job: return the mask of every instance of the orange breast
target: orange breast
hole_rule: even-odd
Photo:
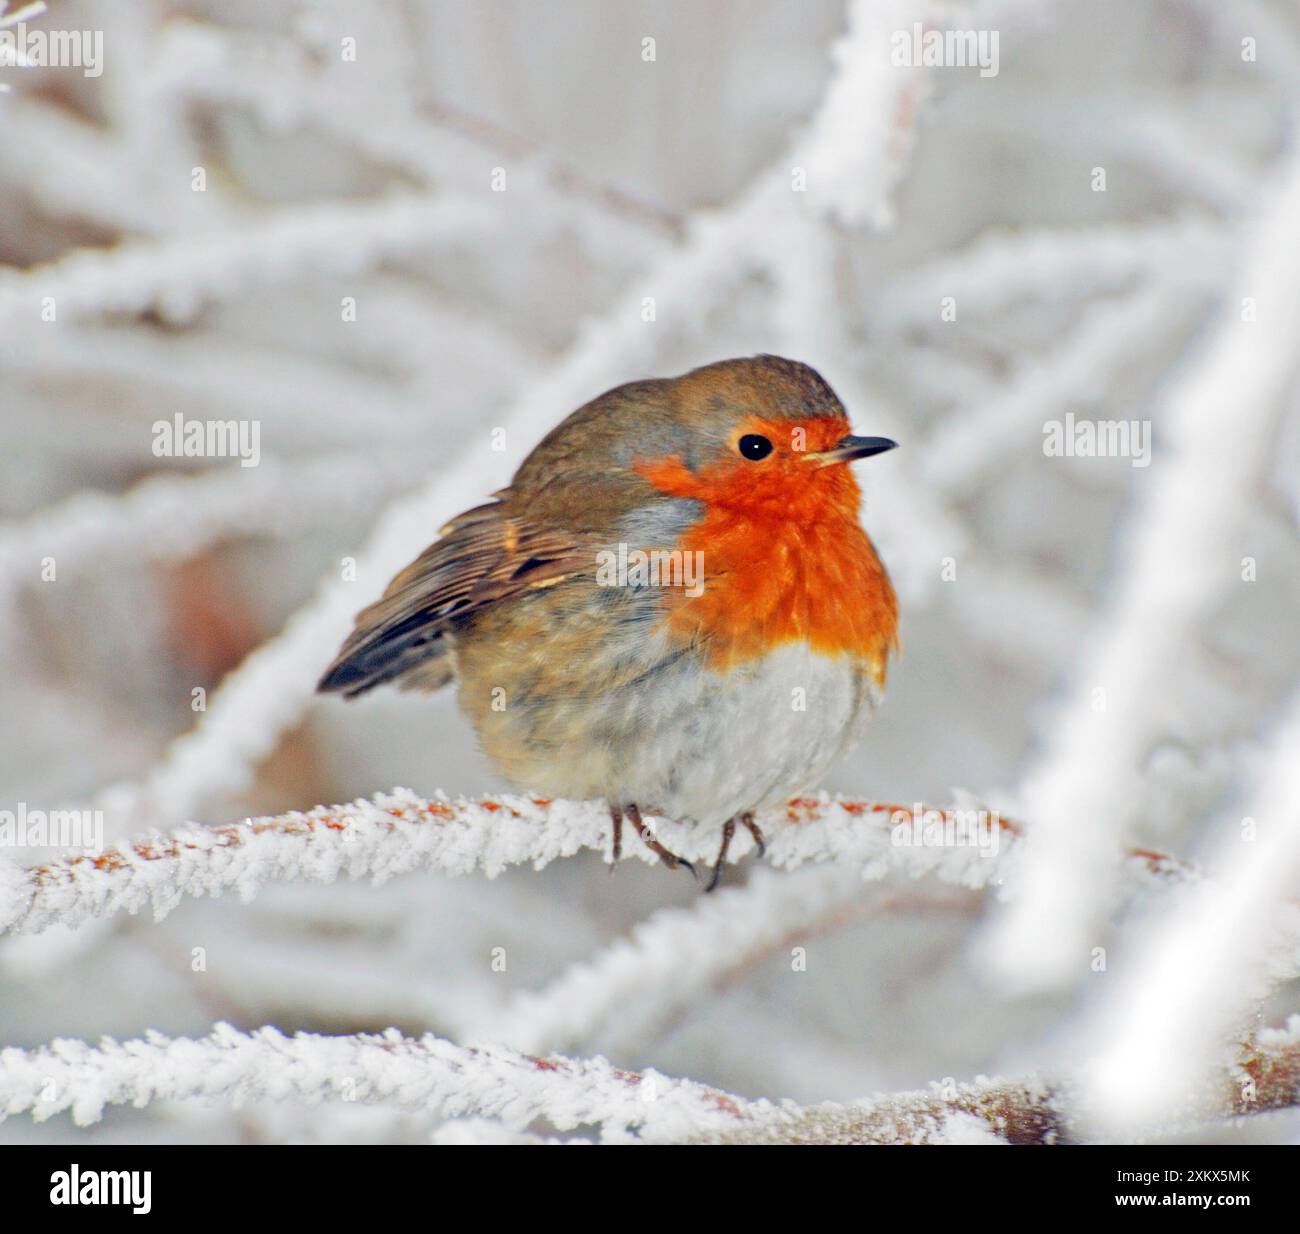
[[[757,658],[783,644],[802,640],[824,655],[845,655],[858,661],[883,685],[888,655],[897,645],[897,601],[888,575],[856,515],[861,496],[847,466],[816,478],[816,485],[784,486],[781,500],[773,501],[763,492],[750,502],[735,491],[736,475],[729,476],[725,500],[713,500],[675,459],[640,470],[659,489],[705,499],[706,515],[685,532],[677,548],[702,554],[704,593],[692,598],[677,588],[665,588],[666,624],[675,637],[700,646],[712,667],[722,669]]]
[[[855,523],[839,527],[819,523],[806,529],[786,522],[761,523],[720,511],[708,515],[682,539],[682,550],[701,552],[706,582],[702,595],[692,598],[672,590],[666,595],[668,628],[682,640],[703,643],[710,665],[720,669],[762,656],[781,644],[803,640],[822,654],[848,656],[860,660],[883,685],[888,654],[896,646],[897,608],[893,587],[866,533]]]

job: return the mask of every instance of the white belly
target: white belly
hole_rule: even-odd
[[[821,656],[801,642],[786,645],[757,662],[724,675],[702,672],[700,688],[684,725],[681,718],[659,727],[654,739],[646,742],[625,787],[626,800],[644,801],[671,817],[715,824],[746,811],[774,804],[804,790],[820,787],[822,775],[856,737],[875,706],[864,675],[849,658]]]
[[[633,803],[672,818],[715,826],[736,815],[780,802],[803,790],[817,788],[828,767],[859,735],[879,696],[866,673],[850,658],[822,656],[803,643],[790,643],[760,659],[720,675],[703,667],[692,657],[584,708],[582,721],[562,726],[566,737],[528,770],[526,787],[557,797],[580,798],[604,797],[617,804]],[[642,652],[653,662],[659,651],[643,645]]]

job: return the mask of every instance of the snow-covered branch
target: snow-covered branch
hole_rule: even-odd
[[[298,207],[222,230],[127,246],[110,251],[76,251],[58,261],[21,272],[6,272],[0,280],[0,325],[39,320],[44,300],[52,301],[60,320],[154,310],[171,322],[189,321],[208,302],[240,295],[305,273],[346,275],[361,272],[391,256],[406,256],[413,250],[449,250],[474,236],[492,237],[498,225],[491,210],[480,201],[454,197],[421,198],[407,194],[373,202]]]
[[[79,1125],[98,1121],[107,1105],[186,1099],[333,1101],[379,1102],[418,1109],[434,1117],[489,1116],[520,1130],[540,1118],[561,1130],[601,1123],[607,1140],[642,1138],[674,1142],[713,1128],[720,1131],[744,1118],[774,1113],[768,1102],[746,1102],[693,1082],[618,1070],[604,1060],[541,1059],[499,1047],[464,1048],[432,1036],[410,1039],[393,1030],[383,1034],[331,1037],[300,1033],[289,1038],[270,1026],[247,1035],[220,1023],[208,1037],[195,1040],[154,1035],[122,1043],[106,1039],[98,1047],[65,1039],[35,1050],[0,1050],[0,1112],[11,1115],[30,1111],[38,1121],[67,1109]]]
[[[519,796],[427,800],[401,789],[373,799],[211,828],[192,825],[161,836],[111,847],[97,855],[77,855],[29,869],[0,866],[0,930],[36,933],[55,922],[75,926],[88,919],[149,908],[161,919],[186,896],[216,895],[232,888],[247,898],[267,882],[330,882],[341,876],[378,882],[419,869],[457,876],[480,870],[492,878],[511,865],[529,864],[537,868],[588,849],[609,855],[609,809],[603,802],[555,802]],[[952,811],[934,811],[928,821],[948,833],[932,843],[913,843],[912,807],[828,798],[795,798],[781,812],[760,817],[769,841],[767,859],[781,869],[834,860],[857,868],[863,878],[879,879],[892,872],[918,877],[929,872],[960,886],[983,887],[1016,841],[1013,824],[968,825]],[[707,863],[716,856],[717,833],[647,816],[659,836],[683,857]],[[644,845],[625,844],[623,859],[657,860]],[[896,844],[892,821],[899,810],[906,815],[907,840]],[[730,859],[743,858],[753,842],[737,841]]]
[[[892,192],[905,167],[914,137],[914,121],[928,77],[914,68],[910,73],[890,64],[889,53],[892,35],[916,22],[939,20],[941,7],[923,0],[853,0],[849,7],[849,28],[830,51],[836,70],[819,107],[793,152],[789,167],[806,170],[813,206],[848,225],[887,226],[892,219]]]
[[[288,463],[265,457],[256,469],[213,467],[191,475],[168,473],[151,476],[121,496],[85,491],[22,522],[0,526],[0,598],[24,580],[36,580],[42,557],[54,556],[61,572],[116,555],[134,554],[136,562],[182,560],[224,539],[247,535],[288,535],[348,512],[365,512],[381,501],[391,484],[409,477],[410,465],[396,456],[372,450],[363,461],[350,453]]]
[[[267,882],[330,882],[343,877],[381,882],[418,869],[456,876],[481,871],[492,878],[511,865],[542,866],[588,849],[610,857],[609,807],[603,802],[557,801],[510,795],[472,799],[424,798],[402,789],[369,800],[253,819],[221,827],[186,826],[171,832],[24,869],[11,863],[0,867],[0,931],[37,932],[56,922],[72,927],[94,918],[151,908],[156,918],[164,917],[186,896],[218,895],[232,889],[248,899]],[[799,798],[758,818],[769,841],[765,859],[781,870],[830,861],[855,869],[863,880],[931,875],[953,885],[984,888],[1020,845],[1020,825],[963,805],[946,809],[830,798]],[[678,854],[706,864],[716,856],[717,832],[646,815],[656,834]],[[1193,867],[1160,853],[1133,849],[1128,866],[1144,883],[1199,879]],[[625,844],[622,859],[658,860],[643,844]],[[737,841],[729,857],[734,862],[749,854],[753,842]],[[800,906],[801,891],[788,894]]]
[[[933,1084],[929,1090],[901,1093],[850,1104],[828,1103],[796,1109],[786,1106],[774,1115],[759,1113],[719,1132],[709,1129],[700,1139],[732,1143],[899,1144],[969,1143],[1062,1144],[1086,1140],[1088,1132],[1077,1116],[1078,1086],[1076,1078],[1014,1080],[979,1077],[974,1082]],[[1144,1133],[1154,1136],[1173,1134],[1199,1124],[1294,1107],[1300,1103],[1300,1015],[1282,1029],[1262,1030],[1233,1063],[1191,1094],[1179,1117],[1154,1119],[1145,1125]]]
[[[570,230],[585,244],[612,247],[610,230],[624,248],[644,231],[653,237],[673,234],[681,224],[675,215],[613,187],[594,183],[580,172],[532,143],[442,101],[415,106],[401,86],[400,57],[410,51],[401,40],[375,39],[367,54],[387,57],[395,71],[368,79],[374,110],[360,104],[356,78],[295,40],[262,36],[254,39],[210,24],[170,22],[158,39],[157,68],[147,84],[156,106],[176,108],[191,100],[209,106],[248,107],[272,132],[319,126],[366,156],[415,178],[431,190],[449,185],[465,168],[481,161],[485,151],[509,169],[513,193],[528,196],[536,225]],[[386,121],[379,126],[368,119],[378,110]]]
[[[1215,333],[1171,396],[1165,428],[1168,456],[1152,473],[1124,546],[1121,580],[1068,695],[1060,701],[1041,756],[1025,778],[1025,801],[1037,824],[1014,898],[989,947],[993,965],[1009,982],[1057,986],[1081,971],[1105,901],[1096,894],[1113,871],[1114,853],[1143,786],[1142,760],[1156,742],[1172,733],[1189,736],[1199,708],[1179,702],[1178,691],[1201,629],[1224,597],[1243,584],[1240,530],[1256,505],[1256,487],[1296,364],[1300,306],[1293,291],[1300,280],[1300,246],[1293,223],[1300,209],[1300,154],[1294,154],[1267,194],[1251,234],[1246,266],[1221,311]],[[1225,432],[1224,407],[1232,407],[1231,429]]]
[[[125,1043],[106,1038],[97,1046],[66,1038],[33,1050],[0,1050],[0,1116],[29,1113],[39,1121],[68,1110],[78,1125],[96,1122],[108,1106],[184,1100],[378,1103],[420,1111],[433,1119],[490,1119],[517,1133],[540,1121],[562,1132],[597,1124],[604,1142],[673,1143],[1062,1143],[1078,1138],[1069,1111],[1070,1084],[1035,1080],[981,1079],[851,1103],[807,1106],[741,1098],[692,1081],[615,1068],[603,1059],[542,1058],[497,1046],[462,1047],[430,1035],[414,1040],[397,1032],[331,1037],[303,1033],[287,1036],[269,1026],[246,1034],[219,1023],[209,1036],[195,1040],[152,1034]],[[1291,1106],[1300,1098],[1300,1017],[1285,1029],[1262,1033],[1234,1070],[1208,1086],[1199,1109],[1204,1117],[1226,1118]]]
[[[1104,1002],[1097,1033],[1100,1043],[1091,1078],[1103,1119],[1114,1128],[1174,1107],[1180,1094],[1194,1088],[1199,1074],[1213,1066],[1217,1050],[1282,975],[1269,971],[1279,906],[1300,877],[1300,696],[1296,697],[1270,746],[1256,796],[1244,804],[1244,818],[1226,830],[1213,858],[1222,880],[1191,888],[1142,933],[1141,960],[1119,980],[1114,999]]]
[[[633,928],[629,937],[617,939],[592,958],[575,964],[541,991],[520,994],[504,1010],[472,1026],[470,1038],[496,1041],[532,1052],[583,1048],[594,1034],[601,1033],[603,1049],[609,1049],[609,1029],[614,1028],[620,1040],[633,1040],[648,1026],[661,1024],[702,996],[740,964],[782,943],[803,938],[821,924],[851,915],[855,901],[865,912],[862,871],[852,867],[832,865],[780,874],[765,870],[755,871],[747,885],[701,899],[689,908],[666,907]]]
[[[1151,350],[1154,340],[1167,338],[1187,320],[1189,307],[1197,305],[1213,287],[1214,266],[1179,261],[1117,304],[1103,299],[1089,305],[1075,327],[1049,353],[1030,362],[1003,387],[975,407],[962,407],[937,428],[924,448],[923,479],[955,497],[968,496],[985,483],[1011,452],[1042,451],[1042,424],[1086,402],[1099,386],[1118,380],[1142,352]]]
[[[1221,228],[1196,217],[1093,226],[1002,230],[983,235],[959,250],[917,265],[879,290],[869,305],[868,324],[873,331],[899,332],[921,328],[941,333],[947,325],[939,315],[943,298],[952,296],[963,318],[985,319],[1017,303],[1032,300],[1037,312],[1061,300],[1075,301],[1123,293],[1139,280],[1161,278],[1174,268],[1217,269],[1224,264],[1226,242]]]

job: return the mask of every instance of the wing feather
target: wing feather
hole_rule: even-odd
[[[539,528],[511,510],[507,500],[497,500],[462,513],[443,528],[439,538],[393,578],[381,598],[358,614],[353,631],[318,685],[318,690],[356,696],[391,680],[406,688],[433,690],[450,680],[446,637],[456,622],[489,605],[529,590],[552,585],[591,567],[594,558],[567,532]],[[499,495],[508,500],[509,489]]]

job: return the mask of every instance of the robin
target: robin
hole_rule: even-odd
[[[617,862],[625,817],[667,866],[693,868],[657,841],[641,810],[721,829],[721,847],[707,889],[716,886],[738,823],[764,848],[753,813],[815,783],[859,734],[882,694],[889,654],[897,647],[897,603],[889,577],[859,519],[860,491],[849,464],[896,447],[889,438],[852,436],[844,409],[827,382],[805,363],[764,355],[709,364],[676,378],[632,382],[609,391],[567,416],[525,459],[507,488],[446,524],[437,540],[390,582],[382,598],[364,610],[318,688],[354,697],[382,684],[432,691],[456,678],[461,702],[491,760],[511,783],[553,797],[608,800]]]

